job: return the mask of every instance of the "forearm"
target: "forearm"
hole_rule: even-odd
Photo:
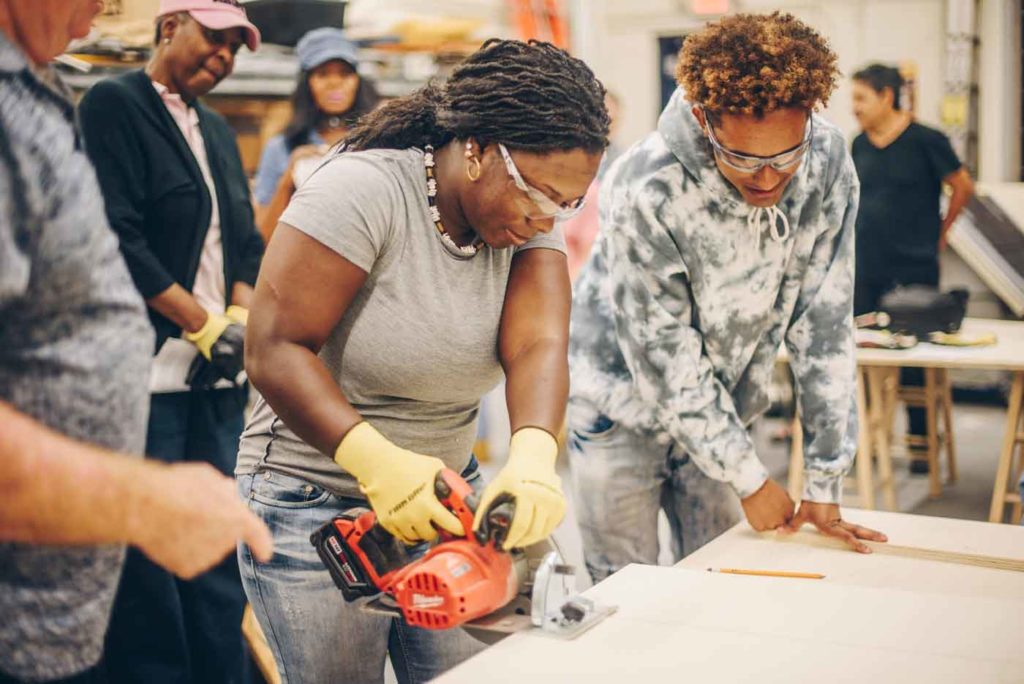
[[[680,444],[698,468],[710,478],[729,484],[741,499],[749,496],[761,488],[769,477],[769,473],[757,455],[754,443],[736,410],[731,396],[709,370],[697,386],[681,387],[666,383],[662,398],[653,400],[651,404],[659,421],[676,443]]]
[[[254,293],[254,288],[247,283],[236,281],[232,287],[230,304],[242,307],[246,309],[250,309]]]
[[[302,345],[284,341],[260,341],[257,336],[250,336],[246,352],[246,368],[249,379],[276,413],[295,434],[325,454],[332,455],[347,432],[363,419],[347,399],[318,356]]]
[[[0,540],[39,544],[114,544],[132,542],[137,497],[136,493],[146,488],[145,480],[156,466],[60,435],[7,405],[0,402],[0,423],[5,427],[0,433]]]
[[[269,204],[260,208],[258,220],[258,229],[264,240],[268,244],[281,217],[288,205],[295,190],[292,180],[292,173],[290,167],[283,175]]]
[[[954,189],[950,199],[947,211],[942,221],[941,235],[945,236],[951,228],[960,213],[969,200],[973,193],[965,189]]]
[[[542,428],[556,436],[560,430],[564,419],[565,407],[568,399],[569,377],[566,345],[556,340],[543,340],[535,343],[514,358],[507,360],[504,364],[506,376],[506,395],[512,432],[527,426]]]
[[[813,383],[797,375],[797,383],[802,427],[806,437],[804,447],[804,473],[802,499],[821,503],[840,503],[843,480],[853,461],[857,446],[858,419],[855,400],[856,390],[852,383],[843,381],[844,371],[835,368],[835,375],[829,380],[820,377],[820,383],[828,383],[827,387],[820,386],[815,388],[805,386]]]
[[[175,283],[159,294],[147,300],[147,304],[187,332],[196,332],[202,328],[209,315],[192,295],[179,284]]]

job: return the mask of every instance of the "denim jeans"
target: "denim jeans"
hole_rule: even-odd
[[[106,638],[103,669],[111,684],[242,684],[248,680],[248,662],[240,623],[245,603],[236,556],[230,555],[207,572],[185,582],[157,565],[137,549],[129,547]],[[147,458],[168,463],[208,462],[225,475],[233,473],[242,427],[247,388],[152,394],[146,449]]]
[[[657,524],[659,510],[664,510],[671,528],[671,551],[676,561],[698,549],[742,519],[738,498],[728,485],[708,478],[675,444],[661,446],[650,436],[623,428],[585,402],[574,400],[568,410],[568,448],[574,486],[574,497],[583,543],[585,562],[593,581],[598,582],[630,563],[657,564],[659,552]]]
[[[267,564],[255,563],[247,546],[240,545],[238,554],[244,588],[277,663],[283,684],[319,684],[331,682],[357,684],[384,682],[385,658],[389,655],[400,683],[425,683],[483,649],[483,645],[461,629],[429,630],[406,626],[400,619],[363,612],[357,603],[347,604],[309,540],[310,534],[338,513],[356,506],[368,506],[365,500],[341,497],[303,480],[272,471],[237,476],[238,491],[251,510],[267,524],[274,536],[275,557]],[[462,475],[478,490],[482,481],[474,458]]]

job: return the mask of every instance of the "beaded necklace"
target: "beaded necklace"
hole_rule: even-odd
[[[444,227],[441,218],[439,209],[436,204],[437,184],[435,172],[434,147],[427,144],[424,148],[424,160],[427,182],[427,191],[428,205],[430,216],[443,241],[447,246],[463,256],[471,257],[478,253],[482,245],[478,240],[468,245],[462,246],[455,243]]]

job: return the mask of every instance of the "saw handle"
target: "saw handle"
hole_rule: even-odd
[[[435,495],[444,506],[455,514],[470,537],[479,500],[472,488],[464,479],[453,471],[447,468],[440,471],[435,479]],[[514,503],[511,498],[503,499],[499,497],[492,505],[490,511],[475,536],[480,544],[485,545],[493,540],[497,548],[501,547],[507,537],[514,513]],[[444,540],[455,538],[443,530],[438,531]]]
[[[459,520],[468,536],[472,529],[476,506],[476,499],[473,488],[459,475],[451,469],[444,468],[435,476],[434,491],[436,497],[444,507],[451,511]],[[443,540],[458,538],[444,530],[438,529],[440,535]]]
[[[494,542],[496,548],[502,549],[513,520],[515,508],[514,500],[510,497],[504,499],[499,495],[494,501],[476,533],[477,541],[484,546],[489,542]]]

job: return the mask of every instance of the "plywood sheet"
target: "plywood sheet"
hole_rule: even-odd
[[[838,682],[1007,682],[1024,680],[1024,649],[1020,649],[1020,634],[1024,633],[1024,601],[935,595],[890,589],[867,588],[826,581],[780,579],[714,574],[677,568],[630,566],[587,593],[596,599],[619,605],[619,612],[573,642],[557,641],[531,633],[513,636],[437,680],[442,683],[559,682],[605,682],[754,681],[767,682],[821,681]]]

